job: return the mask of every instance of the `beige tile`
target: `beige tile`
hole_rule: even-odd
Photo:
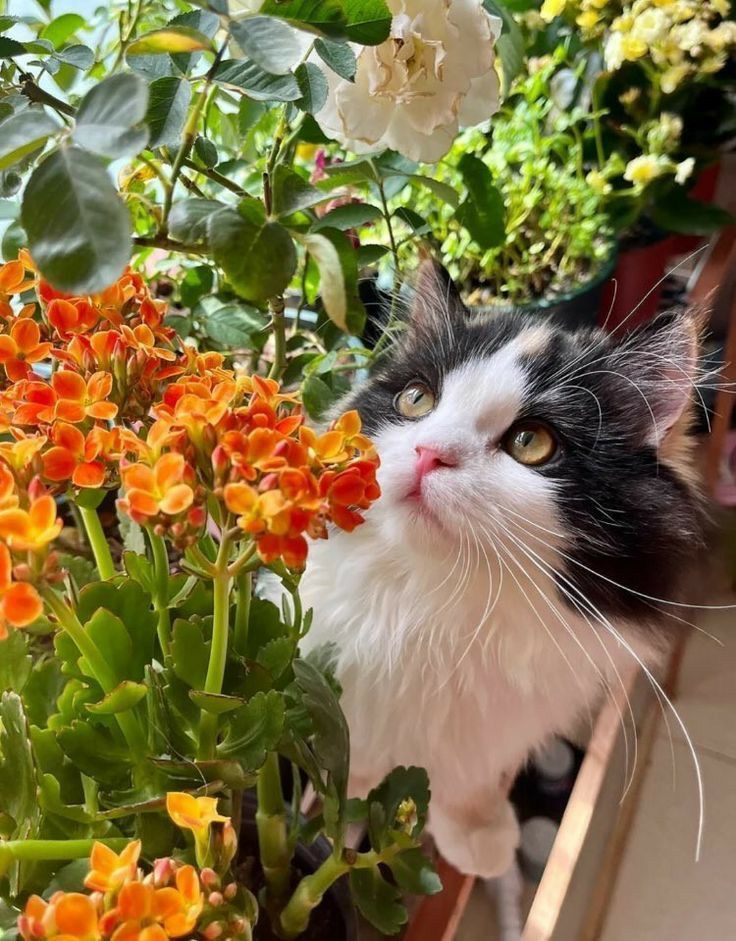
[[[694,858],[697,821],[697,794],[692,766],[687,750],[680,741],[674,744],[677,784],[673,792],[671,751],[667,736],[660,735],[655,743],[606,922],[599,941],[727,941],[736,937],[736,892],[734,888],[734,864],[736,860],[736,763],[707,754],[700,756],[706,796],[706,828],[701,860],[697,864]]]
[[[724,646],[702,633],[693,633],[689,640],[682,668],[676,705],[690,734],[697,746],[725,755],[736,760],[736,610],[703,612],[697,619],[698,626],[720,640]],[[678,738],[682,737],[675,723],[671,722],[673,732]]]

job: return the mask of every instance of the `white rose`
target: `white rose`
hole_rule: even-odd
[[[327,104],[315,117],[325,133],[359,155],[392,149],[416,161],[436,162],[448,151],[460,128],[474,126],[489,118],[499,108],[499,82],[495,67],[494,43],[501,31],[501,20],[486,13],[481,0],[387,0],[393,16],[390,38],[377,47],[356,47],[357,69],[354,83],[342,79],[328,69],[329,94]]]

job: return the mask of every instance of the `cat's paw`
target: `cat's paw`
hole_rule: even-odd
[[[483,824],[467,825],[443,813],[441,808],[433,808],[430,812],[429,829],[442,856],[462,873],[487,878],[492,878],[504,874],[513,864],[520,834],[518,822],[511,804],[507,801],[502,801],[493,819]]]

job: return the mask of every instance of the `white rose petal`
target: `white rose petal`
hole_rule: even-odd
[[[437,162],[449,149],[460,127],[477,125],[491,117],[499,108],[499,82],[495,67],[494,45],[502,27],[499,19],[486,13],[481,0],[388,0],[393,17],[390,38],[377,47],[354,46],[358,63],[354,84],[328,71],[329,96],[326,105],[315,117],[325,133],[359,155],[393,149],[416,161]]]

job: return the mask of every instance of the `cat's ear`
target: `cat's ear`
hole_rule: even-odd
[[[689,425],[692,405],[695,399],[703,324],[701,315],[693,309],[662,314],[647,324],[632,332],[618,347],[615,364],[630,385],[629,400],[633,403],[638,400],[638,413],[644,408],[645,435],[646,443],[658,448],[673,434],[687,431],[682,425]]]
[[[414,285],[414,296],[410,313],[410,324],[423,331],[452,331],[461,327],[467,315],[467,310],[451,277],[445,268],[432,257],[425,253],[416,274]]]

